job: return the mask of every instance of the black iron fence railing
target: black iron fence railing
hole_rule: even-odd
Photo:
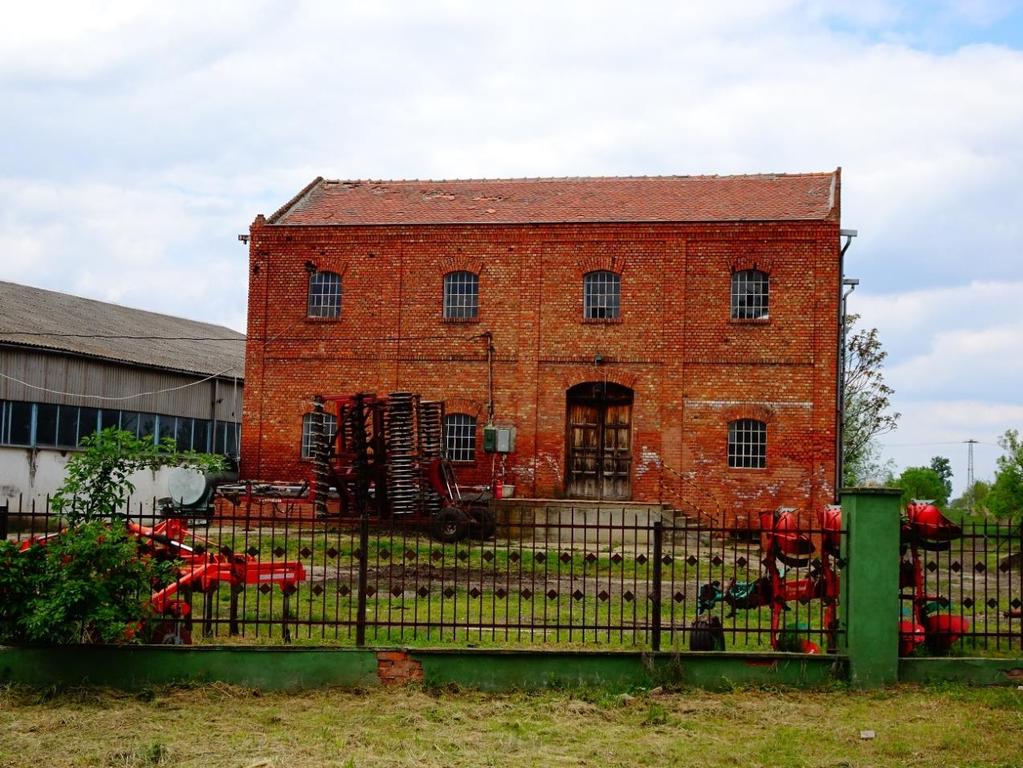
[[[551,508],[498,516],[496,533],[475,531],[459,542],[441,542],[421,527],[401,520],[325,519],[284,515],[274,503],[248,505],[241,514],[186,520],[162,517],[156,504],[134,502],[122,518],[146,553],[175,562],[178,580],[154,586],[150,601],[161,622],[157,641],[206,643],[243,642],[378,645],[602,646],[654,649],[830,650],[838,641],[838,562],[821,540],[841,532],[800,529],[808,544],[796,559],[780,551],[765,552],[760,538],[735,539],[727,529],[692,522],[678,514],[601,508]],[[14,501],[0,521],[0,534],[22,544],[60,530],[64,521],[47,505]]]
[[[962,639],[951,650],[969,655],[976,652],[1019,652],[1023,645],[1023,526],[990,522],[964,522],[962,526],[962,535],[950,541],[918,546],[915,551],[918,568],[913,567],[914,548],[907,544],[902,564],[901,595],[904,616],[910,616],[914,600],[930,615],[947,617],[952,626],[951,631]],[[913,589],[915,580],[919,580],[920,589]]]

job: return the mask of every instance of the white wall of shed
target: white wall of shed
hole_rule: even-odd
[[[33,500],[38,510],[44,510],[47,496],[52,496],[64,481],[66,464],[73,452],[53,449],[39,449],[34,451],[28,448],[0,447],[0,505],[9,500],[11,512],[18,510],[19,498],[23,510],[28,511]],[[134,509],[141,501],[148,512],[154,498],[169,496],[167,483],[170,470],[162,469],[157,471],[145,470],[135,473],[129,478],[136,488],[132,496]]]

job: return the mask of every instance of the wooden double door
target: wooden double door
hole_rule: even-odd
[[[631,389],[617,384],[602,382],[588,382],[571,387],[567,393],[566,495],[573,498],[624,500],[631,499],[631,420],[633,393]]]

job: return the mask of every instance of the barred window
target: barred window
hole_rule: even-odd
[[[751,269],[733,272],[731,282],[731,319],[765,319],[769,317],[769,277],[766,272]]]
[[[588,273],[584,276],[584,319],[617,319],[620,315],[620,300],[621,280],[620,275],[609,271],[596,271]]]
[[[316,413],[308,413],[303,416],[301,447],[301,458],[308,459],[312,458],[314,445],[313,428]],[[337,428],[337,417],[333,414],[324,412],[323,415],[323,431],[328,441],[334,434]]]
[[[450,414],[444,418],[444,435],[446,456],[451,461],[475,461],[476,433],[476,418],[465,414]]]
[[[454,271],[444,276],[444,287],[443,318],[451,320],[469,320],[478,318],[479,276],[467,271]]]
[[[728,466],[732,468],[764,468],[766,464],[766,449],[767,427],[765,422],[752,419],[739,419],[729,423],[728,434]]]
[[[342,291],[341,276],[331,272],[314,272],[309,276],[308,307],[307,313],[308,317],[335,318],[340,317]]]

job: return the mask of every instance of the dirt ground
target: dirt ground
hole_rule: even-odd
[[[1023,764],[1023,691],[1015,689],[903,688],[867,693],[838,689],[815,693],[743,690],[726,693],[638,691],[623,695],[599,690],[498,695],[410,688],[363,693],[324,691],[295,694],[265,694],[238,688],[209,686],[128,694],[91,690],[58,693],[13,689],[0,692],[0,766],[126,766],[236,766],[244,768],[323,766],[804,766],[1017,766]]]

